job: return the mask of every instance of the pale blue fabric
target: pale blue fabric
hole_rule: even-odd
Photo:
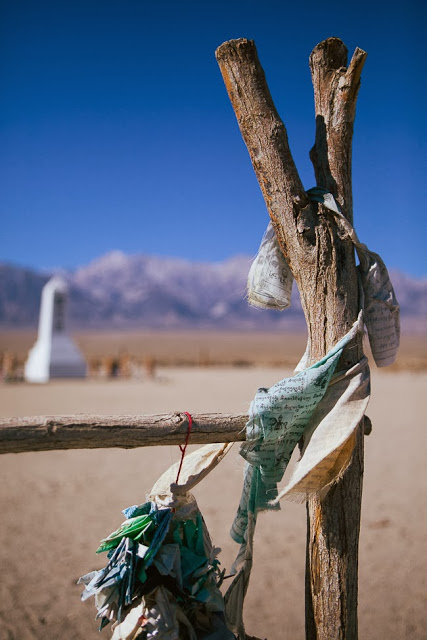
[[[248,519],[248,510],[252,513],[255,519],[258,511],[268,509],[278,509],[279,505],[272,506],[268,504],[278,496],[277,484],[281,481],[294,449],[301,437],[314,410],[324,395],[344,347],[354,335],[354,331],[350,331],[326,356],[308,368],[289,378],[285,378],[268,389],[262,388],[258,390],[250,406],[249,417],[246,427],[246,441],[241,447],[240,453],[246,462],[243,491],[237,513],[230,533],[235,541],[244,544]]]

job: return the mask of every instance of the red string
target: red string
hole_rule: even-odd
[[[185,455],[189,440],[191,430],[193,422],[192,416],[187,412],[183,412],[188,418],[188,427],[186,439],[184,446],[180,445],[179,446],[181,453],[181,458],[175,484],[178,484],[178,482]]]

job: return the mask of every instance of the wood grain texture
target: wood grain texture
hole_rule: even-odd
[[[335,484],[323,500],[316,497],[310,499],[307,505],[308,526],[306,580],[306,640],[358,640],[357,608],[358,602],[358,554],[363,476],[363,422],[359,425],[352,461],[340,481]],[[310,66],[314,90],[316,117],[316,140],[310,155],[313,163],[317,184],[329,189],[337,199],[345,216],[353,223],[351,160],[353,128],[361,73],[367,54],[360,49],[356,50],[347,68],[347,47],[337,38],[330,38],[315,47],[310,57]],[[329,266],[319,262],[319,273],[324,273],[328,286],[324,302],[326,347],[332,346],[334,335],[340,338],[354,321],[358,312],[358,287],[355,269],[354,250],[349,240],[340,239],[335,224],[324,208],[320,207],[334,237],[324,259]],[[344,356],[344,367],[350,366],[363,356],[362,339],[360,335],[349,348]],[[336,326],[328,329],[328,321]]]
[[[278,239],[299,288],[311,346],[311,362],[317,361],[341,338],[346,334],[356,319],[359,310],[358,285],[353,244],[348,238],[342,238],[335,219],[325,207],[309,201],[301,182],[289,148],[286,129],[275,109],[253,41],[241,39],[223,43],[216,52],[217,60]],[[307,639],[328,640],[357,637],[357,556],[363,464],[363,444],[361,435],[357,440],[353,461],[344,476],[323,501],[312,499],[308,505],[307,574]],[[329,189],[340,203],[344,215],[352,222],[351,148],[356,102],[361,72],[366,54],[358,48],[347,69],[347,48],[338,38],[331,38],[316,46],[310,57],[316,109],[316,139],[311,154],[318,186]],[[347,369],[363,356],[362,338],[359,334],[344,350],[338,369]]]
[[[124,416],[81,415],[65,416],[47,416],[1,419],[0,430],[0,454],[35,451],[99,448],[134,448],[148,446],[184,444],[188,427],[188,419],[186,413],[177,413],[156,415]],[[194,414],[189,443],[194,444],[241,441],[245,441],[245,425],[247,421],[247,415],[222,414]]]

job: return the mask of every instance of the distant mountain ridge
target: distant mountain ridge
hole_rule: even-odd
[[[296,285],[294,285],[292,304],[286,312],[262,311],[249,307],[245,298],[246,281],[251,259],[247,256],[239,256],[217,263],[192,262],[184,259],[159,257],[146,255],[128,255],[118,251],[113,251],[72,272],[61,272],[68,282],[70,288],[69,311],[69,327],[83,329],[165,329],[194,328],[217,329],[296,329],[304,327],[304,319]],[[51,275],[14,265],[0,263],[0,328],[28,328],[37,326],[41,289]],[[412,278],[397,271],[390,271],[401,309],[402,318],[409,326],[421,328],[427,324],[427,280]]]

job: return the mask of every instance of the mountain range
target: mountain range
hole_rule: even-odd
[[[146,255],[128,255],[118,251],[113,251],[74,271],[60,271],[69,284],[68,324],[70,328],[89,329],[173,329],[190,328],[250,330],[257,329],[282,329],[295,330],[305,326],[296,284],[293,290],[291,307],[284,312],[262,311],[249,307],[245,298],[246,281],[251,259],[247,256],[239,256],[217,263],[192,262],[184,259],[159,257]],[[4,329],[13,328],[33,328],[37,326],[41,289],[52,273],[40,272],[12,264],[0,263],[0,327]],[[403,328],[425,331],[427,326],[427,279],[414,279],[398,271],[391,271],[390,275],[400,304]]]

